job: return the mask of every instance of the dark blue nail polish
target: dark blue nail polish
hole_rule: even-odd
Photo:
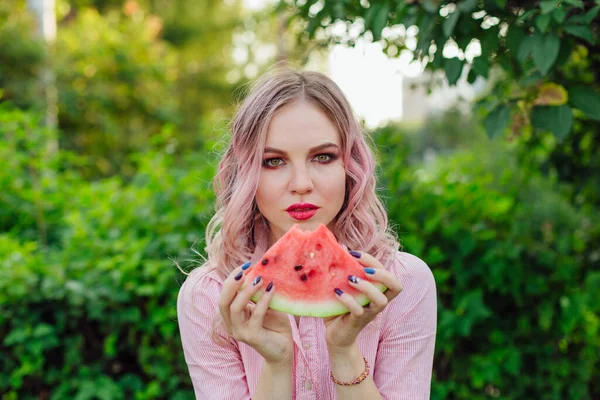
[[[259,276],[255,278],[252,282],[253,285],[256,285],[261,281],[262,277],[263,276]]]
[[[242,278],[243,274],[243,272],[239,272],[235,277],[235,280],[238,281]]]
[[[352,256],[356,258],[360,258],[361,257],[361,253],[353,250],[349,251],[349,252]]]
[[[249,261],[245,263],[241,266],[242,270],[245,270],[249,268],[251,264],[251,262]]]
[[[266,290],[266,292],[270,292],[270,290],[271,290],[273,286],[273,282],[270,282],[267,287]]]
[[[373,268],[364,268],[365,273],[370,274],[375,274],[376,270]]]
[[[349,281],[356,284],[360,282],[360,278],[359,278],[354,275],[349,275],[348,278]]]
[[[340,296],[344,293],[341,289],[337,288],[334,289],[334,290],[337,295]]]

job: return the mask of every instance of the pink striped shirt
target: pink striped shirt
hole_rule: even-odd
[[[420,400],[429,398],[436,331],[437,313],[436,285],[431,270],[421,259],[408,253],[398,252],[397,258],[386,267],[400,279],[404,289],[358,336],[357,345],[372,367],[373,381],[384,399],[401,399]],[[188,277],[180,289],[177,306],[179,327],[185,356],[197,399],[206,400],[250,399],[256,389],[262,366],[262,357],[249,346],[231,339],[231,343],[225,346],[216,344],[211,340],[211,330],[213,319],[218,313],[218,300],[223,282],[216,272],[203,268],[197,268]],[[292,315],[289,315],[296,350],[292,368],[294,399],[328,400],[337,398],[335,386],[329,379],[330,365],[326,344],[324,325],[322,319],[311,317],[300,317],[299,328]],[[225,331],[220,331],[220,336],[226,336]]]

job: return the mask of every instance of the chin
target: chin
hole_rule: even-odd
[[[332,222],[328,222],[320,220],[314,219],[315,220],[312,219],[308,220],[302,220],[304,221],[293,220],[292,225],[290,225],[290,229],[294,224],[296,224],[302,229],[312,231],[316,230],[321,224],[327,225],[328,229],[331,223]]]

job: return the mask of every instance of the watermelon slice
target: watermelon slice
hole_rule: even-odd
[[[269,249],[261,260],[250,268],[247,274],[244,286],[248,285],[256,276],[262,276],[264,286],[251,299],[256,302],[260,298],[269,282],[273,282],[275,289],[269,308],[299,316],[327,317],[343,314],[349,311],[339,300],[333,289],[338,288],[353,296],[358,303],[364,306],[370,302],[367,296],[350,286],[347,276],[354,275],[362,279],[369,280],[361,264],[339,245],[334,235],[322,223],[314,232],[302,231],[296,224]],[[387,289],[381,283],[374,283],[382,292]]]

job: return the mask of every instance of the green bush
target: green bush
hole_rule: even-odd
[[[24,10],[25,6],[23,2],[0,0],[0,101],[9,100],[21,107],[41,106],[39,100],[41,89],[37,82],[39,73],[46,56],[42,45],[35,37],[35,22]]]
[[[376,137],[384,165],[382,173],[390,219],[396,224],[406,250],[420,256],[433,270],[438,287],[439,317],[432,399],[534,398],[555,399],[590,399],[598,396],[600,376],[594,367],[599,362],[600,330],[599,308],[600,274],[587,267],[594,261],[593,243],[599,243],[598,214],[586,215],[568,202],[570,191],[536,171],[524,170],[512,155],[497,144],[477,145],[426,165],[411,166],[406,161],[406,140],[387,129]],[[395,154],[397,148],[404,148],[403,153]]]
[[[85,8],[80,10],[75,19],[62,26],[56,42],[53,62],[57,77],[60,126],[62,130],[61,147],[90,156],[90,164],[86,168],[91,176],[97,175],[106,176],[116,174],[132,176],[133,168],[128,157],[133,152],[140,151],[151,137],[159,132],[164,124],[178,122],[178,102],[175,87],[177,76],[177,56],[174,50],[165,42],[156,37],[158,22],[149,18],[129,19],[117,11],[102,15],[92,8]]]
[[[165,131],[145,153],[135,159],[139,171],[127,184],[117,177],[92,183],[84,181],[64,167],[68,164],[66,160],[47,160],[46,164],[37,162],[43,155],[45,131],[31,123],[36,119],[20,111],[4,109],[0,109],[0,154],[9,166],[0,170],[0,225],[0,313],[0,393],[3,399],[31,399],[50,394],[51,399],[108,399],[193,398],[177,330],[175,306],[177,293],[183,277],[168,258],[190,256],[181,250],[203,236],[212,201],[208,183],[212,174],[211,167],[201,159],[186,159],[189,170],[173,169],[172,133]],[[37,209],[41,218],[34,218]]]
[[[44,149],[55,133],[39,128],[39,118],[3,105],[0,109],[0,155],[5,167],[0,170],[0,355],[0,399],[47,399],[192,399],[193,394],[178,335],[175,306],[178,289],[184,277],[168,258],[198,258],[183,250],[201,239],[212,210],[211,180],[215,166],[212,144],[182,160],[177,160],[175,133],[166,128],[141,152],[132,157],[137,173],[125,182],[120,176],[88,183],[77,172],[83,160],[65,152],[50,157]],[[598,237],[598,217],[571,206],[566,189],[536,172],[523,169],[508,152],[483,147],[460,150],[428,164],[406,162],[416,142],[391,127],[376,134],[386,203],[406,250],[423,258],[432,267],[438,285],[439,319],[432,398],[591,399],[598,396],[598,372],[592,368],[598,363],[600,274],[587,267],[597,261],[592,244]]]

